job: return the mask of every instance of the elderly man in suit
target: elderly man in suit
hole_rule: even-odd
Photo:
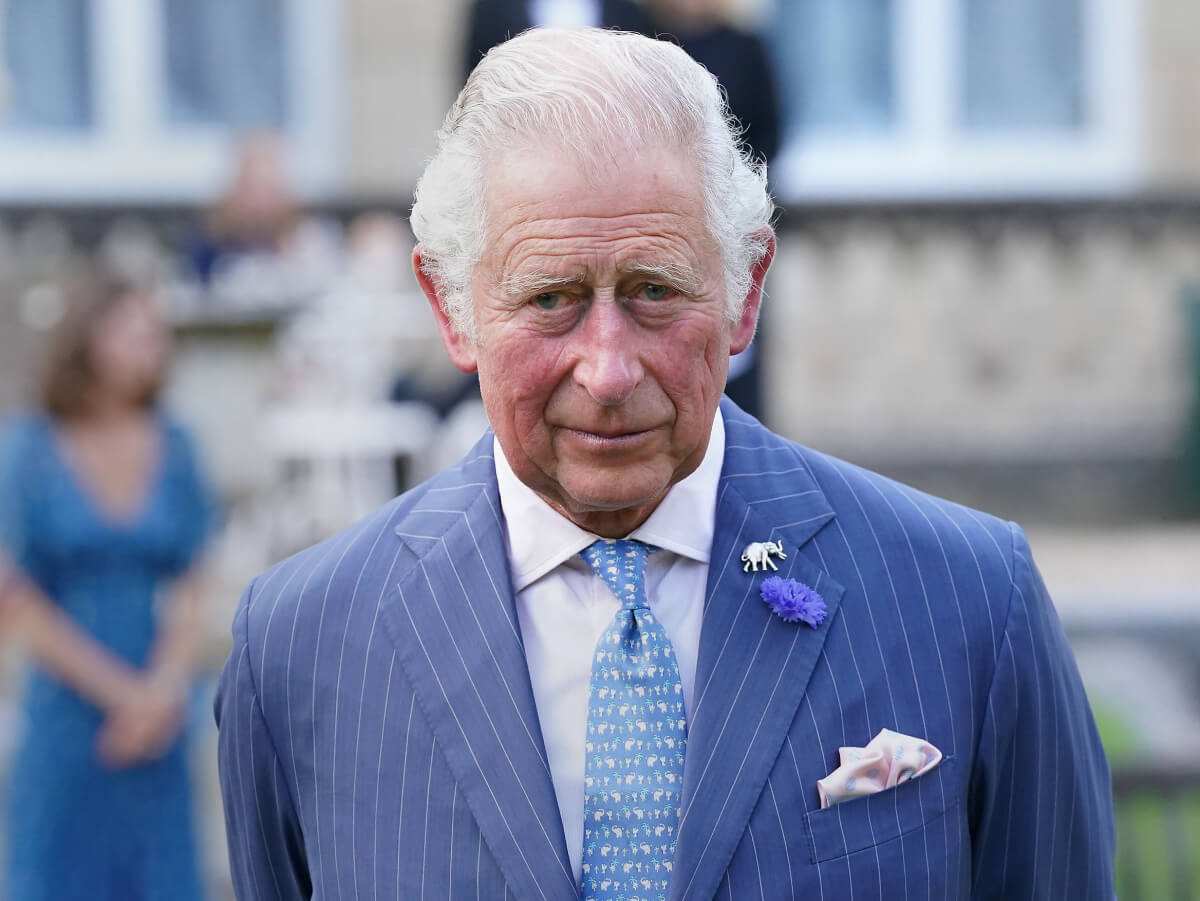
[[[675,45],[601,30],[534,30],[492,50],[451,109],[414,205],[415,268],[453,362],[478,375],[492,428],[460,464],[400,497],[361,523],[257,577],[241,602],[217,703],[221,764],[234,882],[245,899],[483,898],[488,899],[1111,899],[1113,834],[1108,772],[1075,666],[1023,534],[1016,526],[926,495],[782,439],[721,399],[729,356],[751,340],[774,245],[764,173],[740,153],[714,80]]]

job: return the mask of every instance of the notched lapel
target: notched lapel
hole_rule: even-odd
[[[681,819],[670,899],[712,899],[743,834],[796,714],[845,590],[802,550],[804,545],[835,515],[793,448],[786,455],[758,448],[728,448],[720,489],[697,673],[695,709],[690,716]],[[807,583],[824,597],[827,616],[818,628],[783,621],[760,599],[762,579],[775,574]],[[779,572],[744,572],[740,556],[747,543],[782,539],[788,558],[777,562]],[[775,465],[788,455],[794,466]],[[737,440],[738,430],[730,429],[730,445]],[[755,432],[772,437],[755,424]]]
[[[406,517],[399,535],[417,557],[413,566],[403,574],[382,616],[420,707],[435,733],[437,744],[466,799],[487,844],[516,897],[564,901],[578,898],[539,724],[513,600],[499,514],[494,474],[482,485],[443,492]]]

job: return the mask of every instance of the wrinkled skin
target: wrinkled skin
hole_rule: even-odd
[[[421,271],[422,246],[415,249],[414,264],[452,361],[463,371],[478,371],[486,410],[505,455],[517,476],[562,514],[589,531],[608,537],[623,537],[647,518],[672,485],[692,472],[702,460],[727,374],[729,356],[744,349],[753,336],[762,287],[775,244],[757,265],[742,316],[729,320],[721,253],[706,229],[698,169],[686,155],[661,151],[618,154],[610,164],[584,166],[571,156],[510,151],[494,161],[487,174],[487,241],[471,285],[477,334],[474,341],[457,332],[444,313],[438,285]]]

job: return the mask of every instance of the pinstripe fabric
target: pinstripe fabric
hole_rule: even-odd
[[[727,451],[719,494],[671,899],[1112,899],[1112,822],[1107,769],[1064,637],[1019,528],[925,495],[779,439],[726,403]],[[576,899],[510,590],[489,435],[461,465],[397,500],[349,531],[284,562],[254,581],[240,605],[217,704],[221,771],[235,884],[241,899]],[[838,746],[863,744],[885,727],[929,740],[946,755],[935,771],[891,790],[820,811],[815,783],[836,766]],[[789,553],[778,574],[809,583],[824,596],[830,613],[818,630],[783,623],[756,596],[761,574],[744,574],[738,557],[747,542],[780,539]]]

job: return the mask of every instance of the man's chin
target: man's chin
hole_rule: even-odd
[[[623,534],[640,524],[663,498],[670,487],[669,480],[655,474],[630,472],[630,468],[623,467],[618,471],[588,471],[588,467],[576,472],[560,471],[556,498],[545,498],[561,512],[578,525],[601,534],[600,523],[608,523],[616,527],[628,525]]]

